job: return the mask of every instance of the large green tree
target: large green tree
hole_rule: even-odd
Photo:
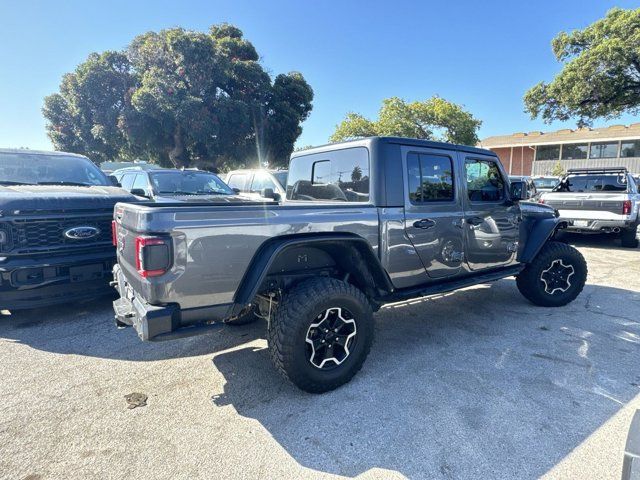
[[[370,120],[357,113],[349,113],[346,117],[337,127],[329,141],[334,142],[369,136],[396,136],[425,139],[441,140],[446,142],[470,145],[474,145],[478,143],[477,131],[481,124],[480,120],[475,119],[472,114],[466,111],[461,106],[436,96],[424,101],[407,102],[397,97],[388,98],[384,100],[377,120]]]
[[[236,26],[223,24],[212,26],[208,33],[190,31],[179,28],[146,33],[135,38],[125,51],[93,54],[73,72],[64,76],[59,92],[46,97],[43,112],[48,122],[47,131],[56,148],[86,154],[99,161],[121,157],[140,157],[168,166],[203,165],[220,168],[264,163],[279,165],[286,162],[301,131],[301,125],[312,109],[313,91],[300,73],[281,74],[272,79],[260,63],[257,51]]]
[[[576,30],[570,33],[562,32],[555,37],[552,42],[553,51],[558,61],[563,63],[562,71],[549,83],[541,82],[530,89],[524,96],[525,111],[533,118],[540,117],[547,123],[557,120],[566,120],[577,117],[579,126],[589,125],[595,118],[612,119],[624,113],[638,114],[640,110],[640,9],[626,10],[616,8],[609,11],[606,17],[581,30]]]

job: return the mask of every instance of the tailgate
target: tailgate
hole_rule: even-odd
[[[628,195],[616,194],[585,194],[563,193],[550,193],[543,196],[544,204],[551,206],[562,212],[568,210],[575,211],[605,212],[610,214],[623,215],[623,208],[625,200],[629,199]]]

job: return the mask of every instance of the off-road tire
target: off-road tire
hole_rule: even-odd
[[[523,296],[536,305],[548,307],[557,307],[565,305],[574,300],[582,292],[587,276],[587,264],[581,253],[573,247],[564,243],[549,240],[534,259],[516,278],[516,282],[518,289]],[[557,291],[549,294],[547,286],[541,277],[544,271],[550,268],[559,259],[562,265],[571,266],[574,273],[569,277],[570,285],[566,291]]]
[[[633,228],[627,229],[622,230],[620,236],[621,242],[621,246],[625,248],[637,248],[639,244],[639,241],[637,237],[637,229],[635,225]]]
[[[323,393],[334,389],[350,381],[361,368],[370,350],[374,334],[374,325],[372,308],[368,299],[358,288],[345,282],[327,277],[321,277],[305,281],[295,286],[289,291],[284,293],[268,329],[268,341],[270,356],[276,368],[284,377],[303,390],[312,393]],[[337,307],[346,309],[352,314],[356,326],[357,332],[349,354],[342,363],[328,370],[323,370],[312,365],[307,350],[306,339],[311,325],[323,312]]]
[[[225,322],[226,324],[234,326],[240,326],[249,324],[254,322],[259,318],[256,314],[255,306],[251,304],[251,306],[236,317],[231,319],[227,319]]]

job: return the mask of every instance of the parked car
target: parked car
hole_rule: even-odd
[[[72,301],[110,293],[108,286],[116,256],[111,237],[111,226],[114,204],[119,201],[136,201],[135,197],[112,184],[110,179],[86,157],[69,153],[0,149],[0,309],[16,310]]]
[[[143,170],[146,169],[155,169],[162,168],[157,165],[143,161],[137,160],[132,162],[128,161],[123,161],[119,162],[115,161],[106,161],[101,163],[100,167],[102,171],[110,175],[114,175],[118,173],[122,170],[130,168],[135,168]]]
[[[141,169],[131,168],[120,172],[116,172],[119,176],[119,182],[124,189],[139,197],[143,197],[158,202],[195,201],[201,202],[212,201],[217,203],[242,202],[248,202],[250,199],[239,196],[215,174],[198,170],[154,169]]]
[[[236,170],[226,173],[225,180],[228,185],[242,195],[257,199],[267,199],[280,200],[285,198],[288,170],[245,169],[243,170]]]
[[[521,200],[527,197],[523,183],[510,184],[497,156],[492,151],[429,141],[399,138],[369,138],[295,152],[291,158],[285,203],[269,205],[206,206],[120,203],[115,208],[115,239],[119,258],[114,273],[120,298],[114,304],[118,326],[132,325],[142,340],[166,340],[201,334],[228,324],[246,323],[258,315],[267,319],[267,336],[271,357],[277,369],[304,391],[325,392],[348,382],[361,367],[373,340],[373,312],[385,304],[515,276],[519,291],[534,304],[555,307],[569,303],[582,291],[588,270],[581,254],[570,245],[549,240],[558,225],[556,211],[551,207]]]
[[[537,189],[532,177],[528,176],[509,176],[510,182],[522,182],[526,189],[525,193],[528,199],[536,199],[538,195]]]
[[[637,185],[626,168],[615,168],[590,168],[570,169],[553,191],[542,194],[539,201],[559,210],[562,224],[568,231],[580,233],[620,233],[622,246],[630,248],[638,248],[637,229],[640,220],[639,215],[640,196]]]
[[[538,193],[539,194],[545,192],[552,191],[559,182],[561,178],[554,176],[536,176],[532,178],[532,179]]]

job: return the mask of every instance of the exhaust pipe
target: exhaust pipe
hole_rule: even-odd
[[[614,233],[619,233],[621,229],[618,227],[614,227],[613,230]]]

